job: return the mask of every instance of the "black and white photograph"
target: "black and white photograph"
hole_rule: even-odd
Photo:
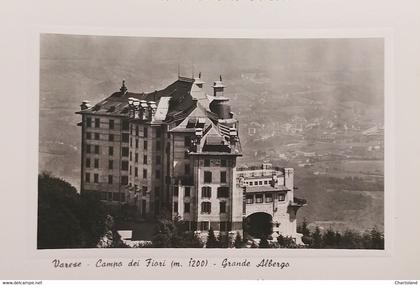
[[[234,250],[322,249],[385,250],[384,193],[385,130],[384,107],[384,37],[348,38],[206,38],[106,36],[42,33],[40,37],[39,78],[39,154],[37,208],[37,249],[112,248],[230,248]]]

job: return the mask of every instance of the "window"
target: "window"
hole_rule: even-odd
[[[265,202],[268,203],[273,201],[273,198],[271,193],[266,193],[265,196]]]
[[[211,183],[212,181],[212,172],[208,171],[204,171],[204,183]]]
[[[129,121],[127,120],[123,120],[122,123],[122,130],[129,130]]]
[[[268,184],[268,180],[264,180],[264,185],[267,185]]]
[[[174,202],[174,210],[173,208],[174,213],[178,213],[178,202]]]
[[[147,195],[148,187],[146,186],[142,186],[142,195],[145,196]]]
[[[156,149],[159,150],[161,149],[161,145],[160,141],[156,141]]]
[[[220,231],[228,231],[228,223],[226,222],[220,222]]]
[[[86,153],[91,153],[91,145],[87,144],[86,145]]]
[[[124,157],[128,157],[129,155],[129,148],[127,147],[122,147],[122,156]]]
[[[129,160],[132,161],[132,152],[130,150],[129,155]]]
[[[135,177],[138,177],[138,169],[136,166],[134,170]]]
[[[113,176],[112,175],[108,175],[108,184],[113,184]]]
[[[178,196],[179,194],[179,188],[176,186],[174,186],[173,191],[173,196]]]
[[[100,119],[99,118],[95,118],[95,128],[99,128],[100,126]]]
[[[94,183],[99,183],[99,176],[96,172],[94,175]]]
[[[148,136],[148,128],[146,127],[145,126],[143,131],[144,133],[144,138],[147,138]]]
[[[255,195],[256,199],[256,203],[262,203],[263,201],[263,194],[257,194]]]
[[[95,140],[99,140],[100,138],[100,134],[98,133],[94,133],[94,138]]]
[[[189,136],[185,136],[187,137],[184,137],[184,145],[185,147],[189,147],[191,144],[191,138]]]
[[[128,183],[128,176],[121,176],[121,185],[127,185]]]
[[[155,177],[156,179],[160,179],[160,170],[156,170],[155,173]]]
[[[91,133],[90,132],[86,132],[86,139],[91,139]]]
[[[135,130],[135,135],[138,136],[139,136],[139,127],[137,124]]]
[[[250,181],[249,184],[251,186],[253,186],[253,181]]]
[[[149,141],[145,140],[143,145],[143,149],[146,150],[148,149],[148,142]]]
[[[129,134],[127,133],[122,133],[122,142],[129,142]]]
[[[147,164],[147,155],[144,155],[143,158],[143,164]]]
[[[285,201],[285,194],[279,194],[278,199],[280,201]]]
[[[129,169],[129,173],[131,176],[132,172],[132,166],[130,164]]]
[[[113,134],[109,134],[109,141],[114,141],[114,135]]]
[[[203,186],[205,187],[202,187],[202,197],[205,198],[211,198],[211,187],[207,186]]]
[[[157,127],[156,132],[156,137],[159,137],[160,139],[161,135],[161,129],[158,129]]]
[[[130,138],[130,147],[132,147],[132,144],[133,138]]]
[[[204,161],[204,165],[205,167],[209,167],[210,165],[210,160],[209,159],[205,159]]]
[[[138,153],[135,153],[135,163],[138,163]]]
[[[122,161],[121,169],[127,171],[128,170],[129,162],[125,160]]]
[[[226,167],[227,165],[227,161],[225,159],[221,159],[221,167]]]
[[[90,174],[91,173],[87,172],[85,174],[85,182],[90,183]]]
[[[109,129],[114,129],[114,120],[111,120],[110,118],[109,123]]]
[[[94,152],[95,154],[99,154],[99,145],[95,145],[94,148]]]
[[[189,175],[190,173],[190,164],[185,164],[184,169],[185,167],[185,175]]]
[[[161,156],[157,155],[159,156],[156,156],[156,164],[159,165],[161,164]]]
[[[253,197],[254,199],[253,195],[246,195],[246,204],[253,204],[253,199],[254,201]]]
[[[227,182],[226,175],[226,171],[221,171],[220,174],[220,181],[221,183],[225,183]]]
[[[229,196],[229,188],[227,187],[218,187],[217,192],[217,197],[220,198],[228,198]]]
[[[99,159],[95,159],[94,162],[94,168],[99,168]]]
[[[143,179],[146,179],[147,177],[147,169],[143,169]]]
[[[184,192],[184,197],[190,197],[190,187],[185,187]]]
[[[262,185],[262,181],[257,182],[260,184],[258,185]]]
[[[85,164],[87,168],[90,168],[91,163],[89,162],[91,162],[90,159],[91,158],[86,158],[86,160]]]
[[[191,203],[188,202],[184,203],[184,213],[190,213],[190,204]]]
[[[109,156],[113,156],[114,152],[114,148],[111,146],[109,146],[108,151]]]
[[[201,221],[200,224],[200,229],[201,231],[205,231],[209,230],[209,222],[207,221]]]
[[[92,119],[89,117],[87,117],[86,120],[86,125],[87,127],[91,127],[92,125]]]
[[[211,212],[211,203],[209,202],[202,202],[201,205],[201,212],[203,213],[210,214]]]
[[[220,204],[220,213],[226,213],[226,201],[221,201]]]
[[[138,148],[139,144],[139,140],[137,139],[135,139],[135,148]]]

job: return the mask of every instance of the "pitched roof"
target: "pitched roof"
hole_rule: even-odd
[[[193,105],[191,96],[189,92],[194,81],[189,78],[179,77],[180,78],[162,90],[158,90],[148,93],[123,92],[121,91],[115,92],[92,107],[78,112],[78,114],[92,114],[97,115],[120,116],[128,116],[128,98],[132,97],[140,100],[153,101],[159,104],[161,97],[170,97],[168,104],[168,115],[172,115],[178,112],[189,108]]]

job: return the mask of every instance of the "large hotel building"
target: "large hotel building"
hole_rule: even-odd
[[[200,77],[194,79],[181,77],[165,89],[148,93],[130,93],[124,83],[119,91],[93,106],[84,101],[78,114],[82,115],[82,166],[81,192],[95,192],[100,199],[116,203],[125,202],[136,205],[140,216],[152,218],[165,208],[171,210],[173,217],[180,216],[191,229],[206,230],[210,228],[223,231],[242,229],[242,192],[236,189],[236,159],[241,153],[237,121],[230,110],[229,99],[223,96],[224,86],[221,78],[213,84],[213,96],[206,95],[203,89],[203,82]]]
[[[238,122],[231,110],[228,98],[224,96],[224,84],[221,78],[213,83],[213,95],[207,95],[203,88],[204,83],[200,75],[196,78],[179,77],[176,81],[164,89],[148,93],[135,93],[128,91],[124,81],[119,91],[92,106],[84,100],[78,113],[82,118],[80,125],[82,134],[81,185],[81,193],[94,192],[99,199],[114,203],[127,203],[136,206],[139,216],[146,218],[153,218],[165,209],[172,213],[172,218],[180,217],[191,230],[207,231],[210,227],[217,231],[242,231],[243,217],[253,213],[247,213],[245,207],[251,208],[251,204],[258,203],[271,205],[274,200],[286,207],[284,220],[295,222],[294,201],[284,197],[289,191],[293,192],[293,185],[279,185],[274,181],[281,173],[276,172],[276,177],[272,177],[273,171],[266,171],[259,174],[268,174],[269,179],[261,180],[265,189],[271,185],[272,189],[258,190],[258,185],[252,185],[252,174],[245,172],[238,174],[236,168],[237,159],[241,154],[241,146],[238,134]],[[296,224],[290,231],[290,235],[296,235]]]

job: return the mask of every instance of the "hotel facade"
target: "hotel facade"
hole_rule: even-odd
[[[94,105],[86,101],[81,104],[77,114],[81,115],[81,192],[94,194],[101,200],[114,204],[126,203],[135,207],[139,216],[145,219],[152,219],[166,210],[170,211],[172,218],[182,220],[190,230],[207,231],[211,228],[217,232],[238,231],[242,233],[243,219],[259,210],[269,214],[273,217],[273,229],[285,235],[296,237],[296,209],[305,203],[297,203],[293,196],[293,169],[284,169],[275,173],[267,169],[261,173],[237,172],[237,158],[242,155],[240,140],[238,134],[238,122],[231,110],[228,98],[223,95],[225,87],[221,77],[212,84],[213,95],[205,94],[201,73],[197,78],[180,77],[166,88],[148,93],[136,93],[128,91],[124,81],[119,91]],[[270,182],[254,185],[255,174]]]

